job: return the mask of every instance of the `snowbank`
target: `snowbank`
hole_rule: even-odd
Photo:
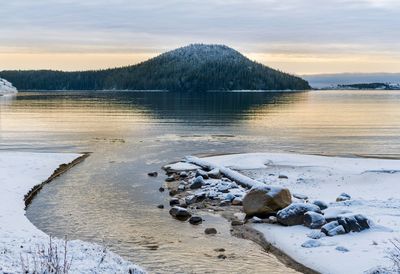
[[[10,94],[14,94],[17,93],[17,90],[11,83],[4,79],[0,78],[0,95]]]
[[[262,232],[269,242],[303,265],[322,273],[367,273],[378,267],[392,269],[393,264],[389,257],[389,253],[393,246],[390,241],[395,238],[400,238],[400,160],[392,160],[357,158],[348,158],[287,154],[255,153],[209,157],[203,159],[216,165],[234,168],[256,180],[271,185],[287,187],[297,196],[308,196],[308,201],[321,200],[327,202],[329,206],[326,213],[331,215],[348,212],[359,213],[368,217],[374,222],[372,228],[359,233],[353,233],[332,237],[325,237],[314,240],[312,245],[308,244],[311,239],[308,235],[315,230],[302,226],[285,227],[271,224],[251,224],[254,228]],[[348,193],[353,198],[348,201],[336,202],[336,198],[343,192]]]
[[[22,273],[23,265],[32,272],[34,268],[34,259],[37,264],[36,268],[40,269],[39,262],[43,261],[43,251],[47,252],[49,245],[49,236],[36,228],[25,216],[24,195],[34,186],[46,180],[58,166],[64,163],[69,163],[81,155],[75,154],[29,153],[0,152],[0,273]],[[67,242],[67,262],[71,261],[70,273],[144,273],[140,268],[98,245],[77,240]],[[52,245],[58,249],[59,254],[63,259],[64,249],[64,240],[52,239]]]

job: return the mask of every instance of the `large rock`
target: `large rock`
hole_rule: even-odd
[[[292,200],[290,191],[286,188],[272,187],[265,187],[261,188],[254,188],[249,191],[244,198],[242,203],[244,212],[249,216],[253,216],[257,215],[260,216],[264,216],[269,215],[275,213],[279,210],[284,208],[291,204]]]
[[[171,208],[169,212],[173,217],[181,221],[185,221],[191,217],[191,213],[186,209],[181,207],[175,206]]]
[[[326,221],[323,215],[315,212],[309,211],[304,214],[304,225],[312,229],[317,229],[321,228],[325,223],[326,225]]]
[[[305,203],[293,203],[287,207],[277,212],[277,219],[280,224],[288,226],[299,225],[303,224],[304,222],[304,217],[305,213],[310,211],[311,212],[321,213],[321,211],[319,207],[313,204]]]
[[[202,178],[204,177],[199,176],[195,178],[190,186],[190,189],[197,189],[202,187],[205,183],[204,179]]]

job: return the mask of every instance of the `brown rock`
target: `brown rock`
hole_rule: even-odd
[[[243,199],[243,209],[247,216],[254,216],[256,215],[263,216],[275,213],[279,210],[284,208],[290,205],[292,201],[291,194],[289,190],[285,188],[273,187],[266,187],[262,188],[257,188],[251,189]]]

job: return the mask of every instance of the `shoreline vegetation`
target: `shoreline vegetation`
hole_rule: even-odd
[[[87,158],[90,154],[44,153],[12,152],[0,152],[0,189],[0,224],[0,245],[2,249],[0,259],[0,273],[41,273],[45,270],[60,273],[128,273],[142,274],[146,272],[141,268],[125,260],[118,255],[97,244],[77,240],[57,239],[47,235],[35,227],[25,216],[25,208],[42,187]]]
[[[288,266],[305,273],[396,273],[397,269],[393,260],[394,242],[400,235],[398,229],[400,221],[396,214],[398,197],[392,196],[398,193],[395,183],[400,178],[399,161],[395,160],[364,158],[351,158],[288,154],[255,153],[251,154],[233,154],[201,158],[189,157],[180,162],[164,166],[167,175],[166,186],[170,192],[171,216],[181,221],[189,220],[192,224],[191,219],[199,217],[191,214],[197,210],[211,211],[221,215],[231,221],[232,235],[252,240],[275,255]],[[254,214],[245,216],[249,206],[246,196],[260,188],[259,183],[271,188],[286,188],[290,190],[292,199],[289,205],[264,216]],[[251,199],[258,202],[265,201],[253,195]],[[309,216],[313,217],[311,223],[306,220]],[[249,183],[250,191],[243,182]],[[320,216],[324,222],[318,224]],[[297,209],[307,208],[303,212]]]
[[[11,82],[20,90],[165,90],[183,92],[202,92],[210,90],[307,90],[311,88],[308,82],[297,76],[273,69],[249,59],[237,51],[224,45],[194,44],[170,51],[138,64],[124,67],[100,70],[68,72],[48,70],[36,70],[0,71],[0,76]]]

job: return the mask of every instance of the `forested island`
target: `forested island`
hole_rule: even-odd
[[[256,62],[252,61],[237,51],[224,45],[214,45],[194,44],[164,53],[147,61],[135,65],[117,68],[100,70],[69,72],[49,70],[17,70],[1,71],[0,76],[11,82],[18,90],[157,90],[182,91],[239,90],[305,90],[310,89],[308,82],[300,78],[271,68]]]

